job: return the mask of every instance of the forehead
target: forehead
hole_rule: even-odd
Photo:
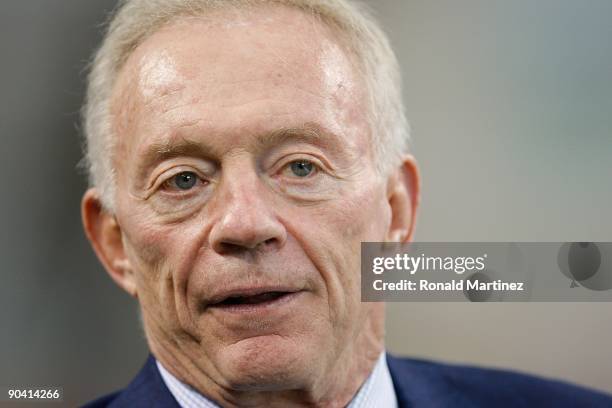
[[[139,135],[146,135],[150,142],[170,133],[173,128],[196,124],[211,134],[217,131],[241,130],[240,126],[248,126],[255,132],[273,131],[275,127],[299,126],[304,123],[316,123],[330,132],[352,138],[351,132],[358,128],[363,133],[364,117],[364,88],[353,59],[331,28],[299,10],[281,6],[245,10],[217,11],[202,17],[184,17],[162,28],[149,37],[130,55],[117,80],[112,99],[112,110],[116,118],[115,129],[120,135],[129,134],[132,142],[143,142]]]

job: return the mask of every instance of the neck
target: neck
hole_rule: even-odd
[[[255,407],[259,406],[278,407],[310,407],[333,408],[347,406],[371,373],[384,347],[384,306],[375,304],[368,312],[363,326],[356,329],[347,346],[342,348],[327,364],[321,364],[317,375],[307,381],[299,384],[281,384],[272,389],[252,389],[244,390],[229,386],[221,381],[214,381],[220,376],[212,364],[196,365],[189,348],[177,347],[177,342],[163,336],[154,336],[155,330],[147,325],[147,337],[151,351],[161,364],[174,376],[182,382],[189,385],[206,397],[225,407]]]

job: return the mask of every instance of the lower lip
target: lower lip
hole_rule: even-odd
[[[223,305],[209,306],[208,309],[211,310],[236,314],[251,314],[271,312],[279,308],[288,306],[295,301],[302,295],[302,291],[285,294],[275,299],[263,302],[252,304],[245,304]]]

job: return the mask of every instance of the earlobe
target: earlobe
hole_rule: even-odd
[[[136,283],[131,265],[124,249],[121,228],[114,215],[103,208],[96,189],[92,188],[87,191],[83,197],[81,205],[82,219],[85,232],[97,256],[113,280],[122,288],[132,296],[137,297]]]
[[[390,177],[388,183],[388,200],[391,211],[391,220],[387,236],[387,240],[391,242],[410,242],[413,236],[416,220],[416,216],[420,200],[420,179],[418,167],[413,156],[407,155],[403,159],[400,165]]]

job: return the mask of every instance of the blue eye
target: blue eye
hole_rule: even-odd
[[[304,160],[298,160],[290,163],[290,167],[292,172],[295,176],[302,177],[306,177],[310,175],[314,170],[314,166],[311,162]]]
[[[182,190],[188,190],[194,187],[197,183],[198,177],[195,173],[189,171],[185,171],[180,173],[175,176],[173,180],[173,184],[178,188]]]

